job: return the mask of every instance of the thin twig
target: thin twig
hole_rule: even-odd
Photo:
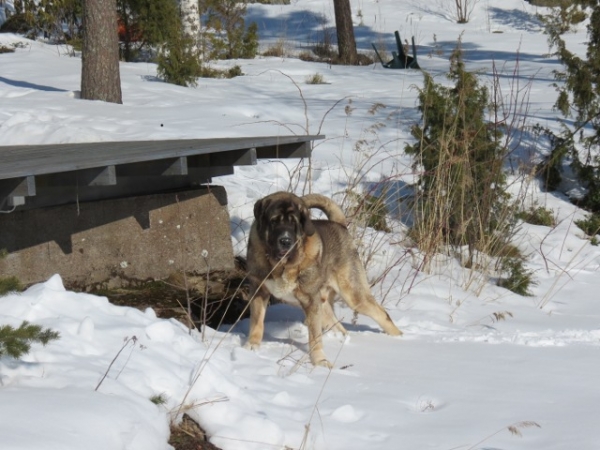
[[[95,389],[97,392],[103,382],[107,376],[113,365],[116,361],[124,349],[131,343],[132,346],[136,346],[135,345],[137,341],[137,337],[135,336],[130,337],[132,338],[125,338],[124,344],[114,357],[110,363],[108,367]]]

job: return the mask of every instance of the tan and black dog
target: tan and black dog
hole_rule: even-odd
[[[263,338],[265,314],[270,294],[282,301],[302,307],[305,313],[309,336],[309,355],[313,364],[332,368],[323,351],[322,332],[332,328],[344,333],[345,329],[335,317],[331,304],[337,293],[354,310],[373,318],[389,335],[402,335],[401,331],[396,327],[383,307],[379,305],[371,294],[365,271],[346,226],[346,219],[341,209],[331,199],[314,193],[301,198],[288,192],[277,192],[256,202],[254,208],[255,219],[250,232],[247,254],[250,289],[249,293],[251,318],[249,335],[246,347],[252,349],[258,348]],[[330,220],[311,220],[309,208],[316,208],[324,212]]]

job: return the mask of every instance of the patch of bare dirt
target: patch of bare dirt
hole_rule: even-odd
[[[207,439],[203,430],[188,416],[184,414],[182,422],[179,425],[171,427],[171,436],[169,442],[169,444],[177,450],[220,450],[219,448],[210,443]]]
[[[89,292],[107,297],[111,303],[122,306],[129,306],[144,310],[149,307],[153,308],[159,318],[176,318],[189,327],[191,322],[195,326],[205,323],[212,328],[217,328],[224,324],[232,324],[240,319],[248,316],[246,296],[246,290],[244,284],[244,273],[238,270],[214,272],[209,275],[184,275],[177,272],[165,280],[136,283],[126,287],[118,287],[110,289],[97,289]]]

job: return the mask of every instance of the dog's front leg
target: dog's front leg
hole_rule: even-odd
[[[270,296],[268,291],[263,286],[256,290],[252,289],[249,292],[254,292],[250,299],[250,325],[248,339],[244,347],[248,349],[255,350],[259,348],[264,334],[264,322],[268,301]]]
[[[303,307],[306,317],[306,323],[309,335],[309,354],[311,362],[314,366],[322,366],[328,368],[334,367],[326,358],[323,347],[322,338],[323,331],[322,328],[322,308],[320,296],[296,295]]]

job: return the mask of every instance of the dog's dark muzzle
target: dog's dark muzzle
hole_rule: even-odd
[[[295,238],[294,234],[288,231],[285,231],[278,236],[276,245],[277,249],[277,257],[282,258],[290,254],[295,245]]]

